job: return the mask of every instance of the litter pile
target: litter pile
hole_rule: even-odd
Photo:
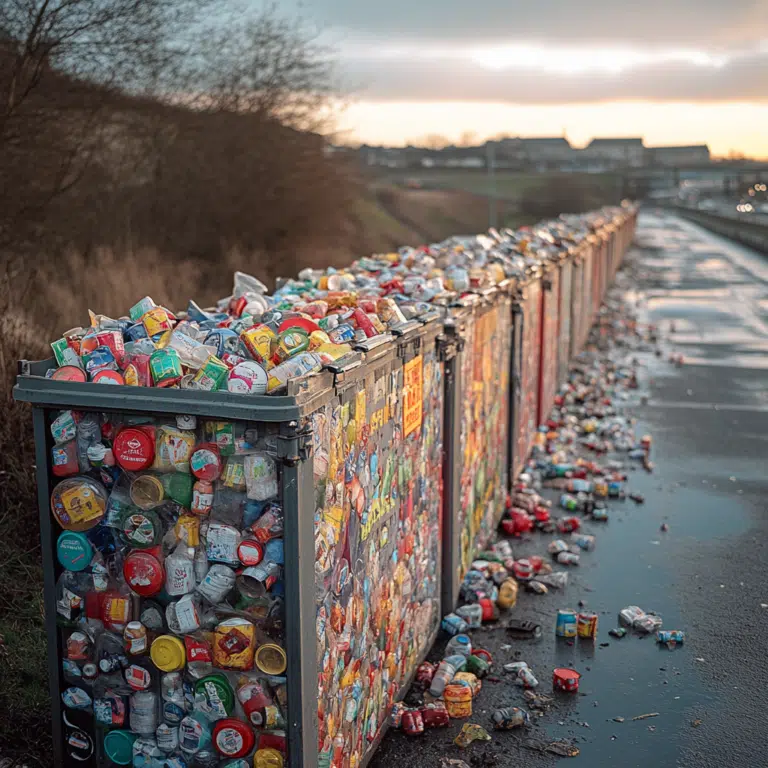
[[[71,329],[51,345],[57,367],[47,372],[52,379],[118,385],[166,387],[259,395],[284,393],[288,381],[317,373],[325,367],[338,370],[408,328],[408,323],[437,317],[470,293],[481,293],[512,279],[521,280],[569,252],[620,209],[606,209],[600,212],[565,217],[530,228],[457,238],[417,249],[406,247],[393,254],[361,258],[346,270],[304,270],[294,279],[286,280],[272,296],[258,279],[240,272],[235,273],[233,293],[208,310],[191,301],[185,312],[175,313],[146,296],[129,309],[127,317],[116,319],[90,312],[90,326]]]
[[[657,341],[654,327],[641,329],[621,302],[609,300],[592,335],[590,348],[572,364],[568,382],[561,388],[549,419],[539,428],[531,455],[508,500],[506,513],[499,526],[499,538],[475,558],[461,585],[459,607],[442,619],[442,631],[450,637],[440,664],[421,666],[413,690],[426,702],[421,710],[400,707],[394,724],[413,736],[427,728],[447,725],[451,719],[472,717],[472,705],[493,662],[488,652],[475,646],[471,632],[484,626],[503,627],[513,640],[539,640],[543,628],[537,623],[508,617],[515,607],[520,589],[538,595],[567,588],[570,570],[595,549],[598,536],[582,531],[583,524],[608,522],[612,503],[644,503],[643,497],[628,490],[628,470],[638,468],[652,472],[652,437],[635,435],[635,420],[624,413],[626,404],[640,400],[638,359],[628,355]],[[662,630],[662,617],[631,605],[618,613],[620,627],[610,630],[611,635],[622,638],[630,629],[640,634],[656,634],[657,641],[672,648],[685,642],[685,633],[679,630]],[[523,660],[499,664],[522,694],[520,702],[530,710],[546,711],[555,699],[541,693],[538,674]],[[598,614],[564,609],[553,618],[556,637],[594,642],[598,635]],[[530,712],[520,707],[509,707],[492,712],[488,726],[500,730],[531,726]],[[579,690],[580,672],[558,666],[551,671],[554,694],[573,694]],[[489,735],[479,724],[466,725],[455,741],[460,746]],[[536,553],[538,534],[555,536],[544,544],[546,554]],[[558,743],[564,749],[549,750],[564,756],[575,756],[579,749]],[[516,550],[531,548],[531,553],[513,557],[512,540]],[[542,495],[548,490],[560,495],[554,502]],[[441,718],[425,717],[425,713],[440,710]]]

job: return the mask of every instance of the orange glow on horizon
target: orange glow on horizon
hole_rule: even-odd
[[[474,133],[479,141],[502,134],[513,136],[561,136],[564,132],[573,146],[582,147],[593,137],[644,137],[646,146],[708,144],[713,156],[725,157],[732,152],[739,152],[748,157],[768,158],[768,135],[762,127],[768,122],[768,104],[744,102],[723,103],[637,102],[628,101],[587,104],[545,105],[524,105],[477,102],[410,102],[360,101],[347,106],[338,120],[339,139],[347,143],[357,142],[401,146],[418,140],[429,134],[438,134],[456,142],[466,132]]]

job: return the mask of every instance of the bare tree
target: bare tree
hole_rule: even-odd
[[[246,113],[304,130],[318,130],[327,126],[335,92],[330,50],[317,42],[317,35],[303,19],[293,19],[280,16],[276,5],[270,4],[249,18],[239,14],[225,22],[218,21],[201,35],[199,62],[193,76],[193,106],[204,110]]]
[[[47,207],[55,197],[67,191],[81,174],[104,129],[105,107],[117,92],[155,91],[168,87],[174,64],[184,52],[185,33],[193,22],[197,11],[210,0],[1,0],[0,13],[0,246],[17,245],[38,234]]]
[[[450,145],[450,139],[440,134],[432,133],[427,135],[418,141],[417,145],[424,147],[428,149],[436,150],[444,148]]]

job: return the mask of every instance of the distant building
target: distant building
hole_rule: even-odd
[[[708,145],[692,145],[688,146],[671,146],[647,148],[647,164],[661,166],[683,166],[709,163],[711,159]]]
[[[591,164],[602,166],[606,169],[621,167],[639,167],[644,164],[645,156],[645,149],[642,138],[594,138],[582,152],[583,157]]]
[[[523,166],[532,165],[544,168],[556,167],[570,160],[574,151],[566,137],[553,137],[531,138],[515,137],[488,142],[494,149],[495,161],[499,167],[519,165]]]

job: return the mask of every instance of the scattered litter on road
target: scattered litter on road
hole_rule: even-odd
[[[465,748],[475,741],[490,741],[491,737],[483,727],[477,724],[471,723],[465,723],[459,733],[454,740],[454,743],[461,748]]]
[[[649,713],[636,716],[630,719],[633,721],[637,721],[652,718],[659,716],[658,712],[654,713]]]
[[[564,757],[575,757],[580,754],[580,750],[575,746],[566,742],[557,741],[548,743],[542,740],[534,739],[528,739],[523,742],[522,746],[527,749],[544,753],[549,753]]]

